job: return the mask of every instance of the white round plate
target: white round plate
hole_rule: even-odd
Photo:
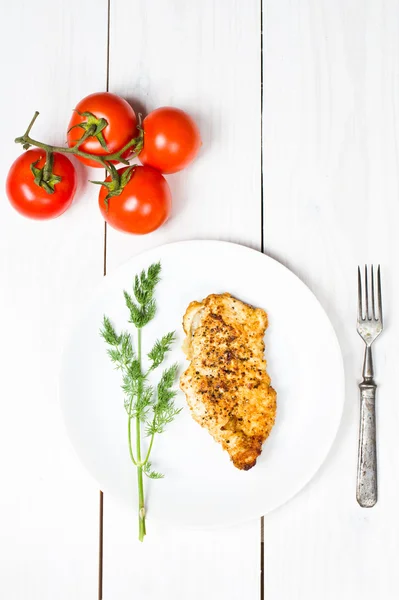
[[[181,324],[186,307],[193,300],[201,300],[211,293],[229,292],[236,297],[268,312],[270,325],[266,335],[266,359],[278,402],[276,424],[255,467],[247,472],[237,470],[230,461],[227,453],[191,417],[183,393],[179,390],[176,402],[184,409],[162,435],[156,437],[152,454],[153,468],[166,474],[164,480],[145,480],[148,517],[190,527],[207,527],[234,523],[258,517],[278,507],[292,497],[311,479],[323,462],[335,438],[342,413],[344,394],[342,357],[333,328],[315,296],[295,275],[279,263],[263,254],[239,245],[213,241],[194,241],[176,243],[156,248],[133,258],[105,280],[77,323],[65,348],[60,379],[60,395],[67,427],[74,446],[83,463],[96,479],[102,489],[118,497],[133,509],[136,505],[136,473],[129,457],[127,442],[127,416],[124,409],[119,372],[114,370],[99,332],[104,313],[110,318],[118,331],[127,328],[128,313],[124,303],[123,289],[131,290],[134,275],[160,259],[162,266],[162,280],[157,289],[157,316],[143,331],[143,351],[148,352],[156,338],[171,330],[176,329],[177,338],[167,364],[178,361],[181,373],[188,365],[181,348],[184,337]]]

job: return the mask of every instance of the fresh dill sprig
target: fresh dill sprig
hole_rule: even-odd
[[[143,473],[151,479],[160,479],[164,475],[153,470],[149,459],[152,451],[155,435],[164,432],[166,427],[180,411],[175,405],[176,392],[173,387],[177,374],[178,366],[174,365],[163,372],[156,389],[149,385],[147,379],[149,374],[162,364],[175,339],[175,332],[169,332],[157,341],[147,356],[150,362],[146,372],[142,367],[142,330],[156,315],[155,288],[160,280],[161,264],[157,262],[134,277],[133,294],[124,291],[125,302],[130,316],[129,321],[137,331],[136,353],[133,347],[131,335],[125,331],[117,334],[109,318],[105,315],[100,333],[108,346],[107,352],[116,369],[122,372],[122,388],[124,395],[124,405],[128,419],[128,440],[130,457],[137,469],[139,505],[139,540],[143,541],[146,531]],[[142,425],[150,439],[145,456],[142,451],[141,429]],[[132,438],[132,422],[135,422],[135,450]]]

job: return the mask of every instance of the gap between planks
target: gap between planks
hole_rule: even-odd
[[[102,600],[103,594],[103,558],[104,536],[104,495],[101,489],[99,495],[99,537],[98,542],[99,546],[98,569],[98,600]],[[110,28],[111,6],[111,0],[107,0],[107,22],[106,45],[106,91],[109,91],[110,59]],[[103,261],[103,276],[105,277],[107,273],[107,223],[104,221]]]
[[[264,226],[264,212],[263,183],[264,179],[263,168],[263,120],[264,104],[263,81],[263,0],[260,0],[260,180],[260,188],[261,192],[260,196],[261,208],[261,250],[263,254],[265,251]],[[265,600],[264,579],[265,574],[264,569],[264,516],[262,516],[260,520],[260,600]]]

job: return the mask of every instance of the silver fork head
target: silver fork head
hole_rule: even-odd
[[[357,325],[357,330],[367,346],[371,346],[373,342],[383,330],[382,296],[381,291],[381,280],[380,267],[378,264],[376,281],[375,282],[374,266],[369,267],[365,265],[363,277],[360,267],[358,267],[358,302]]]

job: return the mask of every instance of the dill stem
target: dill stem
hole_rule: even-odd
[[[144,461],[144,465],[148,462],[152,448],[154,440],[155,433],[152,433],[148,450]]]
[[[138,465],[134,457],[132,448],[131,429],[131,423],[132,419],[129,415],[128,420],[128,442],[130,457],[134,465]],[[132,405],[132,401],[130,404],[129,414],[130,414]]]
[[[146,534],[145,511],[143,477],[143,470],[141,458],[141,424],[139,416],[136,416],[136,445],[137,467],[138,489],[139,520],[139,540],[143,541]],[[141,328],[138,328],[137,353],[141,373],[142,348],[141,350]],[[138,383],[137,398],[139,403],[140,403],[142,391],[142,379],[140,379]]]

